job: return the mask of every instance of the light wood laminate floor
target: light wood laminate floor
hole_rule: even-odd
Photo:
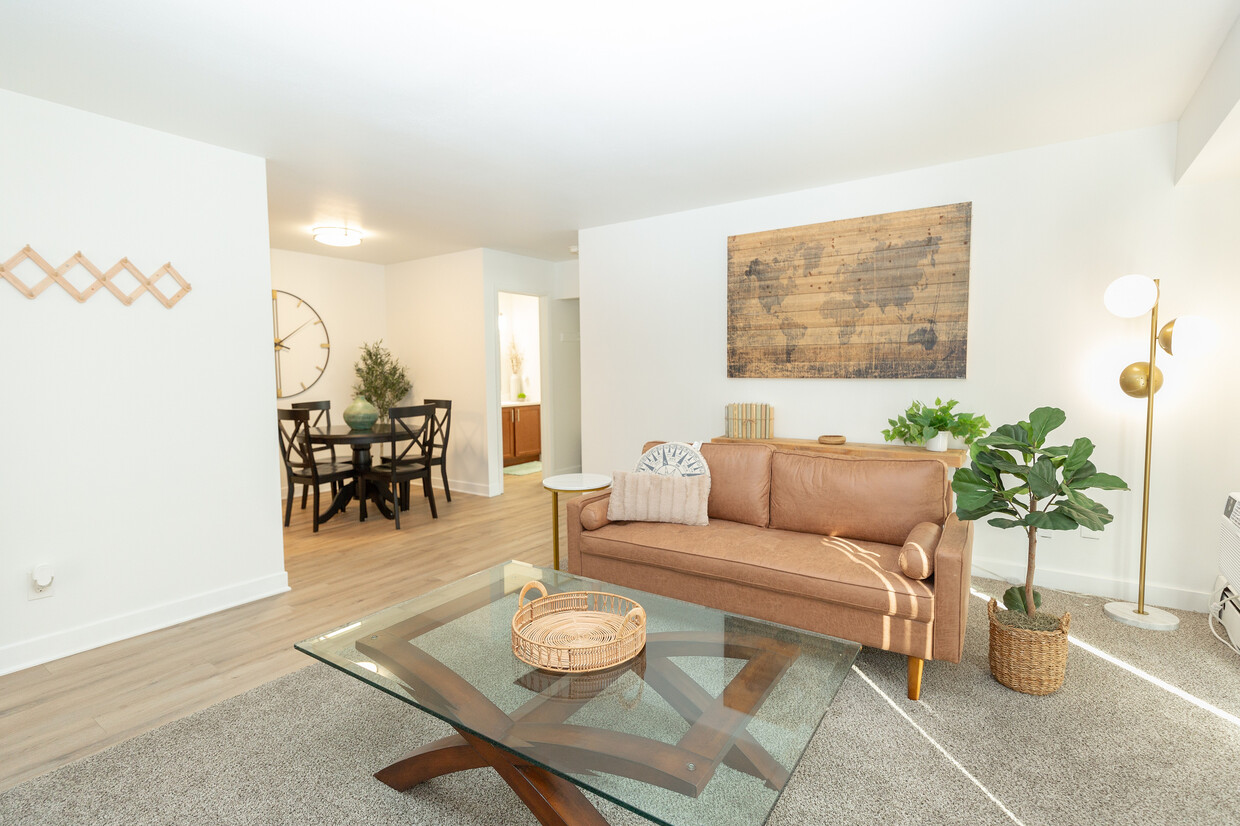
[[[4,789],[311,664],[311,659],[291,648],[297,641],[511,558],[549,567],[552,560],[550,494],[542,488],[540,474],[519,477],[504,476],[505,494],[494,498],[456,494],[450,504],[436,491],[440,517],[432,521],[425,500],[415,497],[409,511],[402,513],[402,531],[377,514],[359,524],[356,505],[312,533],[309,511],[294,507],[291,527],[283,530],[289,592],[0,677],[0,789]],[[561,548],[566,548],[564,507],[570,496],[561,496]],[[283,518],[273,507],[272,520]]]

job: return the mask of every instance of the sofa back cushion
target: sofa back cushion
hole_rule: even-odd
[[[770,520],[771,469],[774,450],[768,445],[757,443],[753,444],[703,443],[700,450],[711,472],[711,485],[708,506],[709,517],[767,528]]]
[[[950,508],[947,466],[935,459],[896,460],[864,459],[777,451],[773,454],[770,500],[770,528],[900,545],[904,543],[913,527],[922,522],[945,523]]]
[[[700,450],[710,470],[711,480],[708,507],[709,518],[767,527],[770,519],[771,462],[774,451],[770,445],[759,443],[745,444],[704,442]],[[643,453],[663,441],[649,441],[643,447]]]

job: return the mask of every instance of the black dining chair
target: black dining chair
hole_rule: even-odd
[[[431,441],[432,453],[429,465],[440,467],[446,501],[451,502],[451,496],[446,469],[446,457],[450,433],[452,404],[451,400],[424,399],[424,404],[434,405],[435,409],[434,421],[432,427]]]
[[[290,408],[311,411],[312,417],[308,424],[310,428],[331,427],[331,402],[327,400],[291,403]],[[338,463],[334,444],[311,445],[318,462],[326,462],[334,465]],[[303,485],[301,500],[301,509],[306,509],[309,485]],[[333,497],[338,493],[339,482],[331,482],[331,489]]]
[[[408,483],[418,479],[422,480],[424,496],[428,499],[432,516],[437,519],[437,510],[431,483],[431,435],[433,427],[435,406],[430,404],[389,408],[390,457],[382,464],[365,475],[366,480],[388,485],[393,503],[395,528],[400,530],[400,515],[402,508],[402,486],[405,490],[404,498],[408,499]]]
[[[308,441],[310,410],[302,409],[277,409],[281,455],[285,466],[288,494],[283,525],[287,528],[290,524],[296,483],[313,488],[313,531],[318,532],[320,520],[320,485],[324,483],[345,484],[354,474],[353,464],[334,462],[321,463],[316,460],[315,450]]]

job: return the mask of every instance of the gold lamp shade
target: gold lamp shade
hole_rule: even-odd
[[[1149,394],[1149,362],[1145,361],[1130,363],[1120,374],[1119,383],[1122,390],[1125,394],[1135,398],[1146,398]],[[1156,394],[1163,384],[1163,374],[1160,368],[1154,366],[1153,390]]]
[[[1157,340],[1160,347],[1169,354],[1174,354],[1172,348],[1176,320],[1174,319],[1162,327],[1157,336]]]

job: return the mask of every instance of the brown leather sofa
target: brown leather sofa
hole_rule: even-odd
[[[764,444],[705,444],[701,448],[711,472],[707,527],[643,522],[608,522],[608,492],[583,495],[568,504],[568,571],[576,574],[794,626],[903,654],[908,657],[908,697],[918,700],[924,659],[960,661],[969,599],[973,522],[962,522],[953,514],[948,468],[936,459],[870,459],[776,450]],[[942,535],[931,552],[933,573],[925,580],[905,576],[897,558],[914,527],[925,521],[942,526]]]

